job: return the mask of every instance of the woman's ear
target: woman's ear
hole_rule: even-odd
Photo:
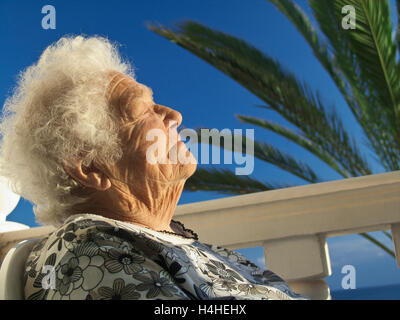
[[[82,160],[77,160],[68,162],[63,161],[63,167],[66,172],[76,181],[87,187],[95,189],[101,191],[105,191],[111,187],[111,182],[107,175],[93,165],[87,167],[83,165]]]

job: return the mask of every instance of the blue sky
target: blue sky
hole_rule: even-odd
[[[67,34],[101,35],[121,44],[120,53],[135,66],[137,79],[153,89],[155,102],[178,109],[183,114],[183,126],[190,128],[203,127],[238,129],[252,128],[239,122],[233,115],[240,114],[262,117],[287,125],[287,123],[274,113],[253,107],[263,102],[235,82],[200,59],[148,30],[145,22],[157,22],[169,26],[186,19],[193,20],[244,39],[280,62],[320,93],[327,105],[334,106],[346,126],[361,144],[361,131],[330,78],[313,56],[309,47],[296,30],[271,4],[263,0],[244,1],[240,0],[167,0],[128,1],[124,0],[102,1],[77,1],[1,0],[0,5],[0,36],[3,44],[0,53],[0,101],[2,105],[14,85],[18,72],[35,62],[45,47]],[[357,273],[357,287],[364,287],[400,283],[400,272],[393,258],[356,234],[343,237],[328,239],[333,275],[326,279],[332,290],[340,288],[342,276],[341,269],[346,264],[355,265]],[[307,162],[327,181],[341,179],[336,173],[313,156],[292,143],[270,132],[255,128],[255,139],[269,142]],[[256,160],[253,176],[268,182],[277,182],[301,185],[303,181],[273,166]],[[35,226],[31,203],[22,199],[16,209],[7,219]],[[56,10],[56,30],[45,30],[41,28],[42,6],[52,4]],[[179,204],[219,198],[225,195],[203,192],[190,193],[184,192]],[[261,248],[239,250],[258,264],[263,265]],[[383,172],[383,168],[371,160],[371,165],[376,173]],[[305,0],[296,2],[308,12]],[[387,241],[381,234],[373,233],[380,239]],[[368,153],[362,146],[361,151]]]

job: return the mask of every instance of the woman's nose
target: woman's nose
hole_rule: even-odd
[[[182,121],[182,117],[181,113],[175,110],[171,109],[170,108],[171,112],[170,114],[172,119],[177,122],[177,127],[179,127],[181,125]]]
[[[182,122],[182,117],[181,113],[171,108],[164,106],[160,106],[165,114],[165,116],[164,121],[167,127],[169,127],[175,124],[176,127],[179,127]]]

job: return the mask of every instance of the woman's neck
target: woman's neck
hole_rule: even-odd
[[[148,190],[142,190],[134,194],[130,188],[127,188],[122,185],[117,185],[105,191],[95,193],[87,203],[77,205],[73,211],[77,213],[93,213],[108,218],[135,224],[149,228],[156,231],[166,231],[173,232],[170,225],[178,202],[183,189],[184,181],[166,186],[164,189],[158,188],[157,192],[145,192]]]

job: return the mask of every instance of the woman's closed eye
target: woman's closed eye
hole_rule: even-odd
[[[153,110],[156,115],[159,116],[162,121],[165,121],[167,119],[168,115],[168,109],[160,105],[156,104],[155,103]],[[166,123],[166,126],[169,127],[169,123]]]
[[[133,116],[135,122],[136,122],[143,119],[147,117],[155,114],[154,107],[154,105],[150,105],[152,106],[147,106],[142,108],[142,110],[136,110],[135,114]]]

